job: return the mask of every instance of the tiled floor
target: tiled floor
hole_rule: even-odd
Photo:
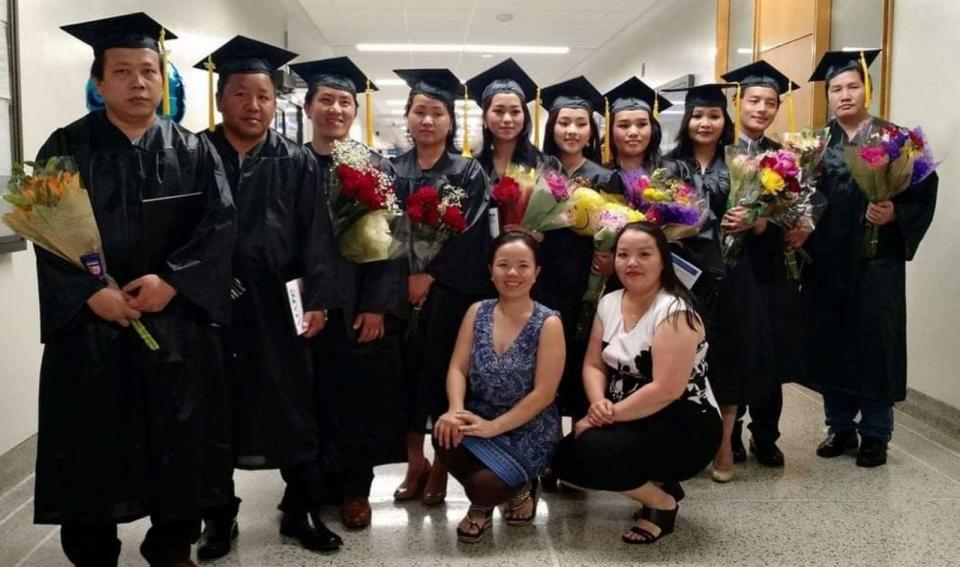
[[[683,502],[677,532],[653,546],[626,546],[618,536],[629,524],[634,505],[618,494],[570,493],[545,495],[534,526],[512,529],[496,519],[492,537],[475,547],[456,543],[454,528],[468,507],[464,494],[452,480],[446,506],[428,510],[418,503],[395,505],[391,496],[404,470],[401,464],[378,469],[372,497],[374,527],[357,533],[340,530],[346,542],[341,552],[331,555],[312,554],[279,536],[275,505],[283,488],[278,473],[238,473],[240,495],[243,499],[238,549],[210,566],[378,565],[389,566],[451,565],[518,566],[628,565],[769,566],[960,566],[960,439],[948,437],[899,412],[888,466],[868,471],[855,466],[851,456],[827,461],[816,457],[813,450],[823,434],[820,400],[808,391],[787,386],[782,445],[788,461],[783,470],[764,469],[752,460],[738,469],[738,479],[727,485],[715,485],[705,473],[685,484],[688,498]],[[0,496],[0,566],[68,566],[60,550],[57,528],[31,525],[33,477]],[[147,525],[140,522],[122,527],[122,566],[143,564],[136,550]],[[330,525],[340,529],[335,509],[327,513]]]

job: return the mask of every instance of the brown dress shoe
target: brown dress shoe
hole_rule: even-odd
[[[368,498],[362,497],[350,497],[344,499],[341,510],[341,518],[343,525],[349,529],[360,529],[365,528],[370,525],[372,517],[372,512]]]

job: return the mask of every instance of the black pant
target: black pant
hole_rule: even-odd
[[[280,468],[281,475],[286,484],[284,495],[278,509],[288,513],[303,513],[315,510],[326,501],[318,465],[314,460],[304,463]],[[229,503],[219,506],[205,509],[202,514],[205,521],[214,521],[229,522],[237,517],[241,500],[236,496],[234,480],[230,478],[226,490],[229,496]]]
[[[577,439],[571,434],[561,441],[553,461],[553,467],[560,479],[584,488],[622,492],[636,489],[651,481],[665,482],[686,480],[698,474],[711,460],[719,445],[722,432],[722,423],[716,408],[684,400],[674,402],[651,416],[636,420],[588,430]]]
[[[742,405],[738,407],[737,420],[734,431],[735,437],[741,434],[742,428],[741,418],[749,411],[751,421],[748,426],[755,441],[761,444],[769,444],[774,443],[780,438],[779,421],[782,413],[783,403],[782,385],[777,383],[771,385],[763,395],[754,398],[754,402],[746,406]]]
[[[117,537],[117,524],[87,526],[72,524],[64,524],[61,529],[61,545],[67,558],[73,563],[79,565],[93,565],[116,566],[122,544]],[[159,523],[154,519],[140,547],[141,554],[151,566],[161,566],[188,559],[191,553],[191,545],[199,539],[200,531],[200,519]]]

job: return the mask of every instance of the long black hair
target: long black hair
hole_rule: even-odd
[[[698,311],[699,310],[695,296],[680,280],[673,268],[671,251],[668,240],[664,233],[658,226],[646,221],[628,223],[617,234],[614,241],[614,248],[615,252],[621,238],[625,233],[633,231],[640,232],[650,235],[654,239],[662,264],[662,270],[660,276],[660,287],[680,301],[686,304],[689,308],[685,310],[685,318],[689,327],[696,331],[703,327],[702,319]]]
[[[689,160],[694,158],[694,145],[689,133],[689,125],[694,112],[698,106],[690,106],[685,109],[679,130],[676,137],[677,146],[668,154],[668,159],[676,159]],[[734,143],[734,127],[733,122],[726,108],[724,107],[702,107],[705,108],[720,108],[724,119],[724,123],[721,135],[718,141],[715,155],[719,154],[722,158],[724,146],[729,145]]]
[[[536,166],[539,151],[530,141],[530,134],[532,130],[532,120],[525,99],[515,93],[497,93],[501,94],[513,94],[519,98],[524,118],[524,124],[520,130],[511,160],[514,163],[528,167]],[[486,115],[492,104],[494,96],[490,96],[483,102],[481,118],[483,122],[482,135],[482,151],[478,160],[487,165],[492,165],[494,148],[494,137],[491,131],[486,125]]]
[[[556,142],[554,132],[558,116],[562,108],[549,111],[547,122],[546,121],[543,148],[543,153],[550,156],[560,159],[560,152]],[[599,128],[592,112],[589,112],[590,132],[590,136],[587,144],[583,150],[583,156],[592,161],[599,163],[601,159],[600,154],[600,143]]]
[[[446,149],[450,152],[456,152],[455,140],[457,128],[455,105],[453,100],[447,100],[417,91],[411,91],[408,97],[405,109],[404,116],[406,119],[411,109],[415,95],[422,95],[442,103],[447,112],[450,117],[450,128],[446,140]]]
[[[644,154],[644,162],[642,165],[646,170],[651,172],[659,166],[662,160],[661,150],[662,136],[662,128],[658,120],[653,117],[652,111],[647,110],[652,132],[650,140]],[[619,158],[619,152],[611,130],[611,149],[613,161],[613,165],[616,165]],[[611,115],[611,123],[608,127],[613,128],[616,122],[616,113]]]

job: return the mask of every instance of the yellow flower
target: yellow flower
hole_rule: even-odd
[[[780,192],[785,186],[785,180],[777,173],[770,169],[763,169],[760,173],[760,181],[763,188],[762,194],[767,195],[774,195]]]

